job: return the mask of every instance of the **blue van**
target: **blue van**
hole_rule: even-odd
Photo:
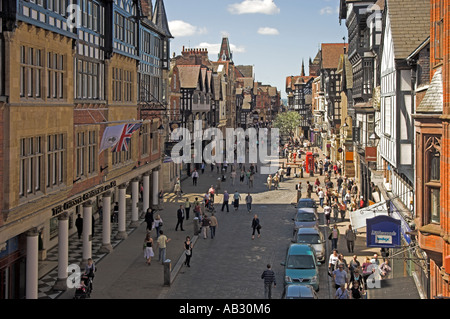
[[[317,262],[314,250],[311,245],[294,243],[290,245],[287,252],[285,261],[280,264],[284,267],[284,285],[296,284],[307,285],[311,285],[315,291],[319,291],[319,272],[318,265],[321,264]]]

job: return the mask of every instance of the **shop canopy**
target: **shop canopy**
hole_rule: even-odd
[[[382,201],[373,205],[351,212],[350,213],[350,221],[353,229],[355,230],[366,227],[366,220],[371,219],[378,216],[388,216],[388,210],[387,206],[386,201]],[[390,216],[395,218],[395,216]]]

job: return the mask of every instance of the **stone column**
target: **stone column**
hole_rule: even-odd
[[[58,216],[58,225],[59,229],[58,236],[58,277],[57,281],[52,289],[59,291],[63,291],[67,290],[67,284],[68,272],[67,270],[69,258],[68,260],[69,235],[69,213],[65,212]]]
[[[29,230],[26,234],[27,238],[27,246],[26,269],[26,299],[38,299],[38,248],[38,230],[35,228]]]
[[[83,267],[87,262],[88,259],[92,257],[92,235],[91,237],[92,229],[92,205],[91,201],[87,201],[83,206],[83,231],[82,235],[83,243],[83,249],[82,262],[81,266]]]
[[[150,206],[150,173],[145,173],[143,176],[143,212],[145,213]]]
[[[152,208],[155,209],[159,209],[159,169],[152,171]]]
[[[111,197],[112,195],[110,191],[108,191],[103,194],[102,205],[103,203],[103,208],[102,231],[102,245],[100,249],[101,254],[102,253],[109,253],[113,251],[113,249],[111,243]]]
[[[130,227],[133,228],[137,228],[139,225],[139,213],[138,209],[139,195],[139,178],[134,178],[131,183],[132,189],[132,201],[131,216],[131,220]]]
[[[119,186],[119,204],[118,225],[118,232],[116,236],[116,239],[127,239],[126,226],[126,184],[123,184]]]

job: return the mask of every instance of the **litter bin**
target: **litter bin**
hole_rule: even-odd
[[[196,217],[193,219],[194,227],[194,235],[198,235],[200,233],[199,226],[199,219],[200,218]]]

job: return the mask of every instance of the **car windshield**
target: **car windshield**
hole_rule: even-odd
[[[290,255],[288,258],[287,264],[286,264],[288,269],[314,269],[315,267],[313,257],[310,255]]]
[[[315,202],[313,201],[300,201],[298,205],[298,208],[304,208],[302,207],[310,208],[314,208],[315,206]]]
[[[297,213],[296,220],[296,221],[301,222],[311,222],[316,221],[316,218],[314,214],[310,213],[299,212],[301,213]]]
[[[318,234],[299,234],[297,238],[297,242],[299,243],[314,244],[320,244],[320,238]]]

